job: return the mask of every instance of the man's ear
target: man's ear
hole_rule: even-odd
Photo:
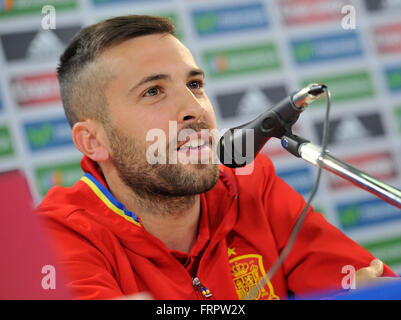
[[[72,129],[72,138],[74,143],[78,150],[91,159],[96,162],[108,160],[110,155],[108,148],[108,140],[101,125],[97,121],[91,120],[84,120],[86,121],[81,121],[75,124]]]

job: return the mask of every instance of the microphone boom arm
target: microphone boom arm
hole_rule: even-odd
[[[285,149],[292,154],[303,159],[309,163],[316,166],[322,165],[322,168],[333,173],[342,178],[352,183],[362,189],[380,198],[390,204],[401,209],[401,191],[387,184],[382,181],[371,176],[364,172],[329,154],[327,150],[323,150],[320,146],[316,145],[301,137],[291,134],[289,135],[284,135],[281,139],[281,143],[284,149]]]

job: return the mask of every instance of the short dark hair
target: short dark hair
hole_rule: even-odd
[[[65,113],[68,121],[71,127],[77,122],[85,118],[92,118],[103,122],[107,114],[105,110],[107,106],[106,98],[104,92],[104,88],[107,83],[107,76],[102,71],[100,66],[91,66],[96,59],[105,49],[129,39],[146,35],[161,33],[167,33],[175,36],[175,27],[171,19],[162,17],[143,15],[129,15],[110,18],[84,28],[75,35],[60,58],[60,63],[57,70],[60,87],[61,96]]]

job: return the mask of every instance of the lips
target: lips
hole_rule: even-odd
[[[195,139],[189,140],[180,147],[179,149],[189,148],[190,149],[196,149],[202,147],[207,144],[209,143],[201,138],[199,139]]]
[[[207,131],[203,130],[200,132],[198,132],[194,134],[187,136],[185,141],[180,142],[178,145],[177,150],[184,149],[197,149],[207,145],[208,146],[211,141],[211,137]]]

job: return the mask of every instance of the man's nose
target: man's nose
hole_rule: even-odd
[[[192,123],[196,123],[204,117],[205,112],[204,108],[197,97],[193,93],[189,88],[187,88],[180,94],[181,98],[179,102],[179,108],[177,116],[177,120],[179,124],[183,124],[184,125]]]

